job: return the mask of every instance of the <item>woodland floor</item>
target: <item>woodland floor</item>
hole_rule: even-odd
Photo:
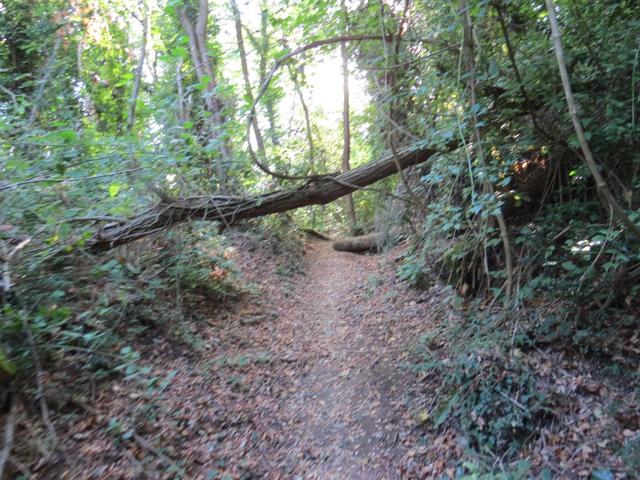
[[[370,256],[332,251],[330,242],[317,240],[306,242],[303,255],[283,257],[282,252],[273,252],[273,259],[242,244],[233,256],[242,269],[242,281],[254,286],[252,292],[239,302],[211,313],[205,302],[196,309],[201,311],[194,320],[194,333],[204,345],[197,355],[167,342],[160,335],[141,341],[144,361],[153,364],[153,375],[163,378],[171,371],[176,373],[160,397],[125,382],[95,393],[96,416],[81,419],[71,426],[67,453],[75,464],[73,478],[158,478],[158,471],[164,471],[167,478],[174,478],[177,470],[189,478],[398,478],[406,475],[419,440],[414,438],[417,392],[412,392],[416,377],[401,364],[420,329],[423,296],[407,290],[392,273],[390,256]],[[116,440],[102,424],[115,417],[124,431],[135,430],[136,436]]]
[[[118,376],[98,382],[87,395],[86,378],[74,385],[68,369],[45,373],[47,392],[68,391],[75,400],[49,401],[61,442],[59,454],[49,455],[41,439],[46,436],[44,427],[26,423],[20,427],[13,472],[30,471],[28,478],[63,479],[400,479],[456,478],[469,441],[450,424],[431,429],[430,415],[443,400],[438,397],[439,379],[418,374],[407,367],[420,357],[420,337],[439,324],[459,323],[449,292],[435,281],[425,290],[410,289],[396,274],[403,246],[379,255],[359,255],[333,251],[330,242],[311,240],[286,246],[266,236],[235,233],[227,252],[239,269],[234,281],[241,293],[228,301],[191,294],[176,302],[168,291],[161,308],[175,308],[177,321],[165,322],[159,313],[137,311],[137,317],[126,323],[132,348],[140,353],[139,368],[128,380]],[[549,396],[554,415],[539,427],[537,439],[521,453],[538,472],[546,468],[553,478],[636,478],[618,457],[622,445],[640,434],[640,404],[625,384],[597,373],[597,365],[561,351],[536,349],[520,354]],[[434,345],[445,357],[452,346]],[[490,358],[498,353],[478,351],[476,355]],[[597,467],[617,474],[595,475]],[[640,339],[629,335],[630,346]],[[496,365],[509,365],[503,358]],[[499,456],[494,464],[502,468]]]

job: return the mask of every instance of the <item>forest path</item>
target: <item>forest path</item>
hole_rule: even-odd
[[[394,323],[402,321],[384,301],[393,297],[374,299],[380,280],[378,276],[378,256],[367,256],[333,251],[330,242],[314,241],[308,244],[306,274],[297,279],[291,303],[283,306],[278,327],[293,333],[298,354],[306,359],[308,367],[301,377],[295,393],[279,411],[280,422],[291,427],[287,435],[290,447],[287,463],[306,478],[347,478],[351,479],[398,478],[401,474],[399,464],[406,450],[400,439],[407,435],[402,430],[402,417],[406,410],[406,385],[414,381],[408,371],[398,367],[398,358],[402,356],[403,342],[394,336]],[[282,347],[274,345],[273,351]]]
[[[430,302],[439,302],[437,293],[412,291],[395,276],[397,253],[367,256],[333,251],[330,242],[314,240],[290,249],[276,242],[239,235],[229,252],[238,268],[238,282],[245,292],[225,306],[215,299],[190,306],[191,322],[181,323],[182,343],[167,340],[168,333],[153,329],[133,347],[143,352],[154,379],[168,378],[159,394],[153,390],[141,395],[138,382],[115,383],[96,393],[96,408],[104,418],[123,419],[151,444],[159,446],[166,456],[140,449],[132,442],[114,442],[113,433],[86,418],[70,427],[68,448],[78,452],[78,470],[69,478],[177,478],[167,459],[175,459],[185,471],[181,478],[202,480],[256,478],[275,479],[380,479],[425,478],[416,472],[417,459],[426,452],[420,429],[416,429],[416,412],[425,409],[425,396],[413,373],[402,365],[426,325],[425,312]]]

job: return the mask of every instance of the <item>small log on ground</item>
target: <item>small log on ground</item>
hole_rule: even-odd
[[[365,235],[341,239],[334,241],[332,246],[334,250],[341,251],[358,253],[371,251],[380,249],[386,237],[381,233],[373,233]]]

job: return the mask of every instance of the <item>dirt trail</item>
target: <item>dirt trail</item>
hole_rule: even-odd
[[[240,302],[234,301],[226,308],[205,303],[192,309],[193,321],[180,326],[181,332],[190,329],[195,343],[180,345],[156,335],[136,345],[152,368],[151,375],[163,380],[171,370],[171,378],[162,394],[141,395],[136,382],[125,382],[97,392],[95,403],[103,418],[117,418],[156,448],[144,450],[129,440],[114,442],[113,434],[90,419],[81,419],[69,428],[69,451],[78,451],[78,470],[71,478],[147,478],[175,478],[178,470],[188,479],[377,479],[420,478],[411,470],[420,440],[413,417],[420,403],[415,376],[400,365],[424,326],[424,301],[397,279],[392,257],[383,255],[368,256],[332,251],[330,242],[314,241],[305,244],[305,255],[288,257],[279,247],[240,238],[234,259],[243,272],[240,282],[251,289]]]
[[[407,411],[400,386],[407,383],[408,372],[398,367],[398,349],[405,346],[392,332],[392,322],[398,321],[392,310],[384,309],[372,301],[373,291],[377,285],[378,258],[333,251],[329,242],[316,241],[309,245],[306,276],[301,277],[293,303],[283,306],[281,328],[294,332],[300,355],[308,359],[309,367],[302,377],[298,390],[280,412],[283,424],[294,426],[289,433],[291,449],[288,461],[298,463],[298,470],[308,478],[397,478],[400,474],[398,464],[406,450],[401,441],[401,414]]]

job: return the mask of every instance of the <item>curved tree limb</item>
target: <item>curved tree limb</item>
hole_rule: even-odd
[[[277,59],[265,79],[249,111],[247,119],[247,141],[249,154],[254,164],[261,170],[269,175],[282,180],[304,180],[321,178],[323,176],[295,176],[284,174],[271,170],[256,154],[251,143],[251,137],[250,132],[257,113],[257,106],[264,95],[279,68],[292,58],[307,51],[329,45],[340,44],[347,42],[379,40],[386,41],[390,41],[394,39],[394,35],[344,35],[315,41],[297,48]],[[403,38],[401,41],[428,42],[428,39],[409,39]]]

